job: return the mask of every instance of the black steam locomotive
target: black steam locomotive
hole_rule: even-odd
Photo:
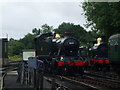
[[[86,65],[92,68],[92,70],[103,71],[109,70],[110,61],[108,59],[108,45],[105,41],[103,36],[102,38],[99,38],[97,39],[98,43],[94,45],[94,46],[89,49],[89,57],[90,57],[88,61],[84,63],[88,64]],[[100,44],[101,39],[102,41]]]
[[[45,33],[47,34],[38,35],[38,36],[34,38],[35,44],[36,55],[38,59],[43,61],[44,63],[44,67],[45,65],[44,70],[46,72],[50,72],[56,74],[65,74],[63,75],[74,73],[78,73],[82,74],[83,72],[83,66],[84,62],[82,61],[78,55],[79,44],[78,40],[74,37],[70,35],[66,35],[61,37],[59,34]]]

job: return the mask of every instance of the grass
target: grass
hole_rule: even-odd
[[[13,57],[9,57],[9,61],[22,61],[22,57],[20,56],[11,56]]]

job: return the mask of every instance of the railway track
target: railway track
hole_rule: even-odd
[[[99,90],[97,86],[94,86],[88,83],[84,82],[85,81],[80,78],[82,77],[78,78],[70,76],[64,77],[66,76],[60,76],[61,78],[69,81],[75,83],[79,83],[77,84],[83,85],[83,86],[93,90]]]
[[[91,75],[94,76],[105,78],[113,80],[117,80],[120,81],[120,76],[119,76],[115,73],[109,72],[105,73],[101,72],[89,71],[84,71],[84,73],[91,76]]]
[[[75,77],[67,76],[53,75],[45,75],[46,78],[48,78],[48,80],[52,80],[53,77],[55,79],[57,84],[60,86],[61,86],[66,90],[74,90],[78,89],[83,90],[91,90],[89,89],[94,90],[99,90],[98,87],[85,83],[84,82],[77,79]]]
[[[17,70],[18,66],[18,65],[20,62],[21,61],[18,61],[14,62],[10,62],[10,64],[2,68],[1,69],[1,73],[2,77],[1,75],[0,86],[0,90],[3,90],[4,84],[4,80],[8,72],[15,70]]]
[[[89,82],[92,83],[97,84],[97,85],[106,87],[114,89],[119,89],[120,87],[120,82],[115,80],[108,79],[104,78],[91,76],[87,76],[85,75],[84,77],[88,78]]]
[[[116,73],[112,73],[108,72],[110,73],[97,72],[85,72],[85,76],[86,75],[97,77],[104,78],[107,80],[110,80],[111,81],[120,83],[120,75],[119,77]]]
[[[112,82],[114,81],[107,80],[103,78],[93,77],[89,76],[85,76],[81,78],[82,77],[76,77],[70,76],[64,77],[66,76],[59,76],[63,79],[65,79],[71,82],[73,82],[85,85],[86,86],[90,87],[97,90],[104,90],[109,89],[110,90],[119,89],[120,88],[119,84],[120,86],[120,83]]]
[[[62,89],[62,90],[73,90],[66,86],[61,83],[58,80],[57,81],[55,79],[52,78],[51,80],[50,78],[46,77],[43,78],[46,79],[49,83],[52,84],[52,86],[54,87],[55,90],[61,90]],[[54,84],[53,84],[54,83]],[[54,85],[54,86],[53,85]]]
[[[0,86],[1,90],[3,90],[4,84],[4,80],[8,72],[12,71],[17,69],[17,67],[11,67],[8,69],[3,73],[2,72],[1,84]]]
[[[84,77],[87,78],[90,80],[90,83],[94,83],[100,86],[108,87],[108,88],[112,88],[112,89],[119,89],[120,88],[120,79],[119,78],[115,78],[119,76],[116,76],[116,74],[110,74],[109,76],[108,74],[103,74],[103,73],[100,73],[98,72],[96,73],[96,72],[91,72],[90,73],[88,72],[84,74]],[[107,75],[107,76],[106,75]],[[113,75],[113,76],[112,76]],[[114,76],[115,75],[115,76]]]
[[[61,79],[70,81],[70,82],[82,84],[88,87],[92,87],[91,88],[100,90],[100,89],[104,90],[109,89],[110,90],[119,89],[120,87],[120,81],[117,79],[118,80],[109,78],[93,75],[89,75],[91,74],[87,75],[89,74],[85,75],[81,76],[83,77],[77,76],[60,76],[58,75],[57,77],[61,78]]]

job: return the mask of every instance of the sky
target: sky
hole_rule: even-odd
[[[31,3],[30,1],[24,2],[26,1],[17,2],[13,0],[12,2],[7,1],[5,2],[0,3],[0,37],[5,37],[17,39],[23,38],[27,33],[31,33],[33,28],[40,28],[42,24],[47,24],[51,26],[53,26],[53,28],[57,28],[61,23],[66,22],[74,23],[76,25],[80,25],[84,27],[84,25],[86,22],[84,15],[81,14],[84,12],[82,8],[81,6],[80,8],[81,2],[76,1],[74,2],[69,1],[65,2],[66,1],[61,2],[57,2],[53,1],[49,2],[48,1],[44,2],[36,2],[32,1]]]

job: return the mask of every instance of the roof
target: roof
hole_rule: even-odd
[[[51,33],[44,33],[46,34],[42,34],[35,37],[34,39],[44,39],[45,37],[49,37],[54,35]]]
[[[117,34],[110,36],[109,40],[110,39],[120,38],[120,34]]]
[[[0,41],[8,41],[8,39],[6,38],[0,38]]]

